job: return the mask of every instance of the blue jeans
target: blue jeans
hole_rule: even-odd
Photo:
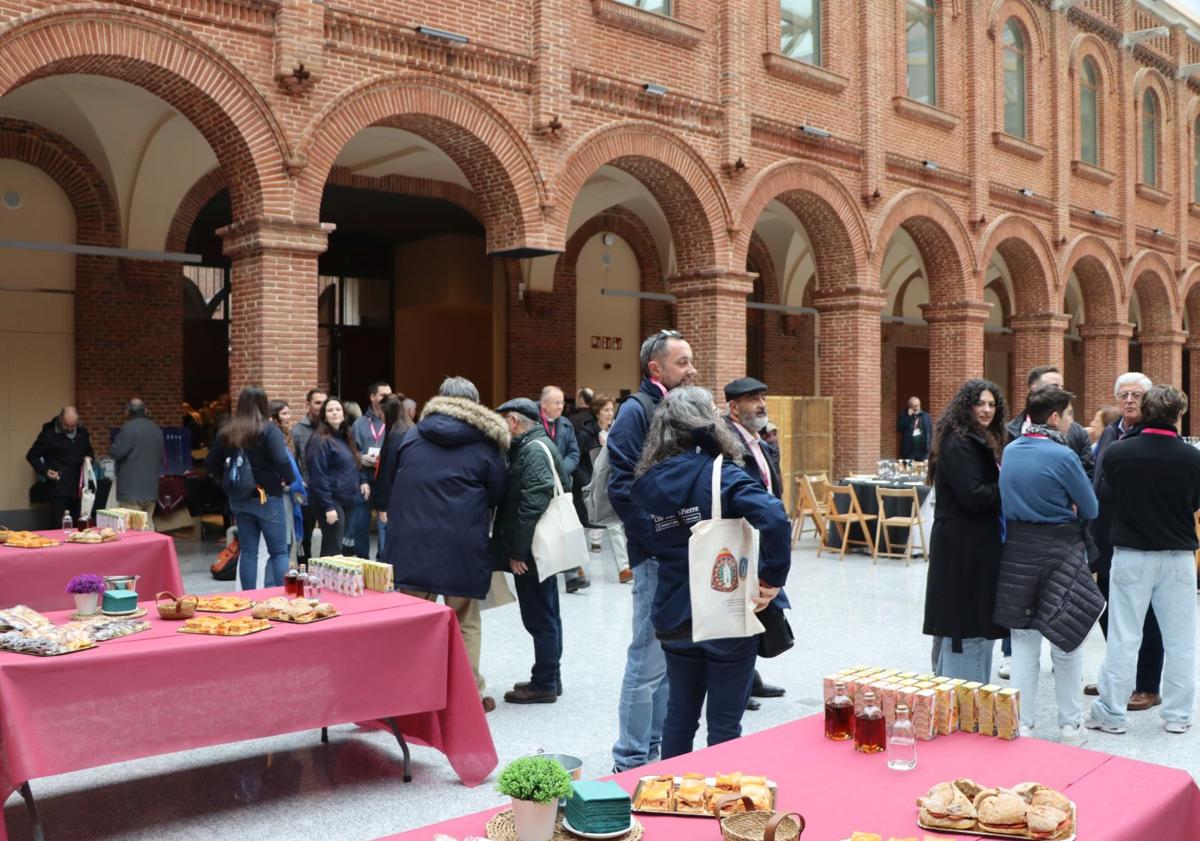
[[[627,661],[619,700],[619,737],[613,748],[614,765],[619,772],[642,766],[656,760],[660,754],[668,697],[668,685],[666,681],[666,662],[662,646],[656,638],[651,616],[658,579],[659,561],[650,557],[633,568],[633,606],[632,639],[627,651]]]
[[[349,540],[353,542],[353,555],[363,559],[370,559],[370,551],[369,531],[371,515],[371,509],[368,502],[359,497],[350,511],[343,540]]]
[[[706,709],[707,742],[710,746],[738,738],[741,734],[741,720],[750,697],[757,653],[758,637],[714,640],[697,643],[687,640],[663,642],[669,687],[668,713],[663,730],[662,755],[664,759],[692,752],[702,706]]]
[[[378,546],[377,558],[383,558],[386,541],[387,523],[381,520],[377,520]]]
[[[1114,550],[1109,586],[1108,647],[1098,682],[1099,698],[1092,703],[1091,718],[1108,724],[1125,725],[1129,697],[1134,688],[1138,654],[1147,610],[1152,605],[1161,631],[1164,649],[1161,716],[1165,721],[1191,723],[1195,695],[1196,664],[1195,660],[1196,578],[1194,554],[1189,551],[1141,551],[1118,547]]]
[[[995,641],[983,638],[968,638],[962,640],[962,653],[952,652],[953,640],[949,637],[944,637],[936,671],[937,676],[975,681],[985,684],[991,683],[992,665]]]
[[[240,549],[238,565],[239,580],[243,590],[255,589],[257,585],[258,550],[261,536],[266,542],[268,553],[264,587],[281,586],[288,566],[289,548],[287,538],[288,528],[282,496],[268,496],[265,504],[259,504],[257,497],[244,501],[230,501],[230,509],[236,519]]]
[[[534,663],[531,673],[531,682],[538,689],[555,691],[561,682],[560,664],[563,646],[562,627],[559,609],[558,576],[550,576],[545,582],[539,582],[537,574],[531,570],[525,574],[513,576],[523,625],[533,639]]]

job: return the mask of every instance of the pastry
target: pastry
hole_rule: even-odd
[[[1029,837],[1042,841],[1058,837],[1065,837],[1070,831],[1073,822],[1069,812],[1047,805],[1035,805],[1029,807],[1026,813],[1027,828]]]
[[[744,778],[741,789],[741,794],[750,797],[754,805],[756,811],[771,811],[771,794],[769,789],[765,782],[765,778],[758,778],[763,780],[763,783],[749,782]]]
[[[708,787],[704,778],[683,778],[674,794],[673,811],[692,814],[708,814],[706,795]]]
[[[196,610],[214,612],[237,612],[251,606],[251,602],[245,598],[229,596],[200,596],[198,602]]]
[[[1021,798],[1011,791],[982,791],[975,801],[975,808],[978,816],[977,827],[980,831],[1015,836],[1026,836],[1028,831],[1027,812],[1029,807]]]
[[[670,777],[660,777],[642,781],[635,808],[651,811],[667,812],[671,810],[671,798],[674,779]]]
[[[944,782],[934,786],[925,797],[919,798],[917,802],[920,809],[920,822],[927,827],[964,830],[974,827],[976,819],[976,810],[964,792],[952,783]]]
[[[1061,793],[1053,789],[1043,786],[1038,786],[1029,799],[1030,806],[1038,806],[1045,805],[1050,806],[1064,812],[1070,813],[1072,810],[1071,802]]]

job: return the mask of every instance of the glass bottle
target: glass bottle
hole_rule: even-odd
[[[832,740],[841,741],[852,739],[854,734],[854,706],[853,701],[846,693],[845,682],[837,681],[834,685],[833,695],[825,701],[825,737]]]
[[[888,733],[887,743],[888,761],[888,767],[895,770],[910,770],[916,767],[917,762],[914,726],[910,718],[908,705],[903,704],[897,704],[895,710],[895,719]]]
[[[864,753],[875,753],[882,752],[886,746],[886,724],[882,710],[876,704],[874,690],[868,689],[864,693],[864,704],[862,709],[855,717],[854,734],[855,750]]]
[[[298,573],[295,584],[295,597],[300,598],[307,598],[307,592],[309,584],[309,577],[306,564],[300,564]]]
[[[289,560],[289,568],[284,577],[284,591],[286,595],[297,596],[296,589],[296,585],[299,574],[295,559]]]
[[[64,533],[64,536],[69,536],[74,529],[74,522],[70,511],[66,511],[63,515],[61,522],[62,529]]]

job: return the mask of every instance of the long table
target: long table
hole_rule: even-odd
[[[99,644],[96,649],[46,659],[0,651],[0,802],[32,779],[153,755],[352,722],[372,723],[408,740],[441,750],[465,785],[479,785],[495,768],[497,757],[454,613],[444,606],[398,594],[368,593],[362,597],[324,596],[342,612],[342,616],[308,625],[273,623],[271,629],[242,638],[179,634],[180,622],[162,621],[149,603],[151,630]],[[282,592],[276,588],[238,595],[261,599]],[[66,611],[49,616],[57,625],[66,619]],[[0,841],[8,837],[0,820]]]
[[[41,612],[70,609],[73,605],[72,597],[66,593],[66,585],[73,576],[86,573],[105,575],[139,575],[138,591],[149,599],[162,590],[182,594],[183,587],[174,541],[171,537],[153,532],[125,532],[118,541],[99,544],[63,544],[41,549],[25,549],[0,546],[0,606],[23,604]],[[38,533],[63,541],[63,532],[46,531]]]
[[[918,744],[918,766],[907,773],[888,769],[885,755],[856,754],[850,743],[824,740],[822,715],[814,715],[707,749],[611,777],[632,793],[638,778],[646,774],[743,772],[766,775],[778,783],[777,810],[802,812],[807,822],[804,839],[831,841],[849,837],[854,830],[900,837],[931,835],[940,837],[946,834],[917,828],[915,800],[937,782],[966,776],[986,785],[1011,785],[1034,780],[1061,790],[1077,804],[1079,841],[1193,841],[1200,836],[1200,790],[1187,772],[1030,738],[1009,742],[965,732]],[[699,818],[638,815],[648,837],[658,841],[683,841],[720,836],[716,825]],[[385,841],[428,841],[437,831],[455,838],[483,834],[488,819],[501,809],[493,809],[389,837]]]

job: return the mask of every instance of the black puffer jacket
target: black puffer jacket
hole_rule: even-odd
[[[1010,628],[1031,628],[1038,631],[1064,652],[1074,651],[1084,640],[1105,606],[1105,602],[1088,569],[1084,523],[1038,524],[1009,521],[1001,559],[994,617],[997,624]]]

